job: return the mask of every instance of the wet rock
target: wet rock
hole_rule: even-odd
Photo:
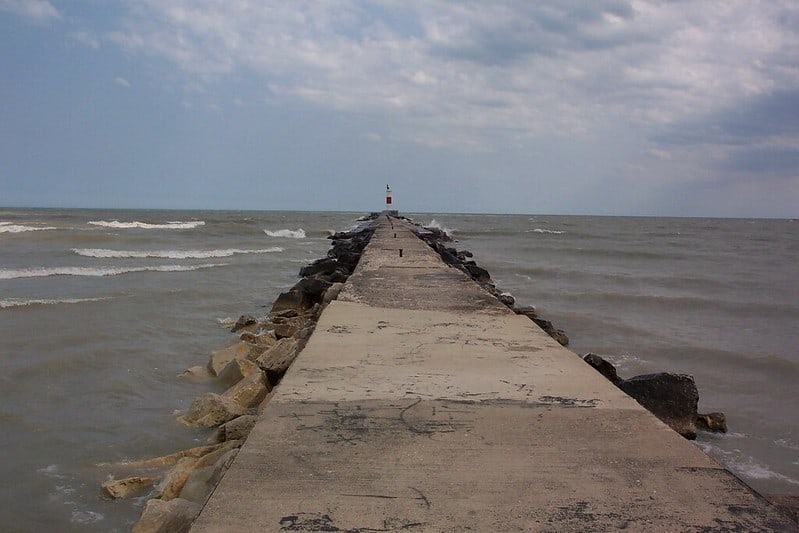
[[[490,275],[487,270],[483,268],[476,265],[472,265],[466,264],[465,268],[467,272],[473,279],[479,283],[490,283],[491,279]]]
[[[251,315],[242,315],[231,329],[230,331],[234,333],[248,326],[252,325],[257,324],[257,319]]]
[[[329,257],[326,257],[315,261],[309,265],[305,266],[300,269],[299,274],[302,277],[312,276],[318,274],[332,274],[338,268],[341,266],[337,260]]]
[[[244,440],[257,422],[257,416],[253,415],[243,415],[232,420],[220,426],[217,437],[221,442],[235,440]]]
[[[153,494],[156,497],[166,501],[171,500],[178,497],[181,490],[198,460],[197,458],[185,457],[178,461],[176,465],[171,469],[156,487]]]
[[[199,366],[195,366],[189,368],[185,371],[178,375],[178,377],[185,379],[188,381],[197,383],[206,381],[212,378],[213,376],[210,372],[207,367]]]
[[[522,315],[526,316],[532,320],[533,318],[537,318],[536,309],[534,306],[522,306],[520,307],[514,307],[513,310],[517,315]]]
[[[583,356],[583,360],[596,370],[615,385],[617,385],[621,382],[621,378],[618,375],[615,366],[597,354],[589,353]]]
[[[144,477],[136,476],[123,479],[115,480],[108,480],[102,483],[102,487],[106,494],[115,499],[122,499],[134,496],[153,486],[155,479],[150,477]]]
[[[270,318],[291,318],[299,316],[299,314],[296,309],[285,309],[281,311],[274,311],[269,314]]]
[[[698,391],[692,376],[683,374],[662,373],[637,376],[622,381],[618,384],[619,388],[632,397],[661,420],[683,436],[689,439],[696,439],[696,427],[698,398]]]
[[[246,408],[241,406],[232,398],[213,393],[207,393],[195,400],[186,415],[179,418],[182,423],[199,427],[215,427],[246,413]]]
[[[698,414],[696,422],[697,428],[702,430],[716,432],[720,432],[727,433],[727,428],[726,417],[724,413],[718,412],[711,412],[713,413],[702,414]]]
[[[531,316],[530,318],[549,335],[560,344],[567,347],[569,343],[569,339],[564,330],[560,329],[556,329],[550,321]]]
[[[179,498],[168,501],[153,499],[148,501],[139,520],[131,529],[131,533],[183,533],[188,532],[194,520],[201,510],[201,505]]]
[[[149,468],[174,465],[182,458],[188,457],[199,458],[221,448],[221,444],[202,446],[188,449],[167,455],[143,460],[119,463],[119,466],[123,466],[129,468]]]
[[[275,336],[272,332],[269,332],[267,327],[267,331],[258,332],[260,333],[246,332],[241,334],[240,339],[242,341],[255,346],[268,347],[274,344],[277,340]],[[264,330],[264,325],[259,323],[259,329]]]
[[[503,304],[507,306],[512,308],[513,307],[515,303],[515,299],[511,294],[507,293],[500,293],[497,297]]]
[[[300,313],[304,310],[310,308],[313,304],[301,290],[291,289],[280,294],[273,303],[270,315],[279,312],[290,310]]]

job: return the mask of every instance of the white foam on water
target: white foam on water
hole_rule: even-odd
[[[534,232],[532,233],[547,234],[563,234],[564,232],[565,231],[551,230],[539,228],[536,228],[532,230],[528,230],[524,231],[527,233]]]
[[[799,480],[794,479],[772,470],[768,467],[757,462],[754,458],[744,454],[738,449],[730,451],[724,450],[719,447],[707,442],[695,441],[695,444],[707,454],[723,464],[728,469],[744,478],[759,479],[768,479],[777,480],[794,485],[799,485]],[[721,438],[729,438],[728,434]]]
[[[192,229],[205,225],[205,221],[168,221],[164,223],[156,224],[137,221],[129,222],[121,222],[117,220],[111,221],[89,221],[88,224],[98,226],[119,229]]]
[[[97,258],[153,258],[176,259],[203,259],[228,257],[239,254],[254,254],[275,253],[284,252],[283,248],[277,247],[273,247],[265,249],[228,249],[206,250],[142,250],[138,251],[130,250],[94,249],[78,248],[72,249],[72,252],[81,256]]]
[[[34,226],[14,224],[10,222],[0,222],[0,233],[20,233],[34,231],[56,230],[60,228],[57,227],[49,226]]]
[[[455,230],[446,227],[435,219],[433,219],[430,223],[424,226],[426,228],[431,229],[431,228],[440,230],[448,236],[451,237]]]
[[[306,233],[301,227],[296,230],[284,229],[273,231],[266,229],[263,230],[265,234],[271,237],[289,238],[300,239],[306,238]]]
[[[0,280],[5,280],[23,278],[48,277],[53,276],[80,276],[97,277],[112,276],[137,272],[184,272],[223,266],[227,266],[227,263],[219,263],[215,264],[207,264],[187,266],[181,265],[168,265],[145,267],[127,267],[109,268],[73,267],[33,268],[15,270],[5,269],[0,269]]]
[[[788,449],[795,450],[799,451],[799,444],[796,443],[786,438],[782,438],[774,441],[774,444],[780,447]]]
[[[216,321],[223,327],[227,328],[231,327],[236,324],[237,320],[231,317],[224,317],[222,318],[217,318]]]
[[[83,524],[95,523],[101,521],[105,518],[103,514],[92,511],[86,510],[73,510],[71,520],[72,523]]]
[[[26,300],[13,298],[9,299],[0,300],[0,309],[38,305],[76,304],[80,303],[101,301],[111,299],[111,297],[99,297],[97,298],[86,298],[64,299],[34,299]]]

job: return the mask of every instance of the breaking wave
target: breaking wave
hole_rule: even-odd
[[[205,221],[169,221],[157,224],[136,221],[130,222],[121,222],[117,220],[111,221],[89,221],[88,224],[98,226],[119,229],[132,229],[136,228],[141,229],[191,229],[205,225]]]
[[[65,299],[33,299],[29,300],[15,299],[0,300],[0,309],[41,305],[72,304],[101,301],[110,299],[110,297],[100,297],[98,298],[87,298]]]
[[[64,267],[42,268],[32,268],[15,270],[7,269],[0,269],[0,280],[6,280],[22,278],[28,278],[58,276],[78,276],[99,277],[120,275],[122,274],[140,272],[183,272],[215,267],[226,266],[226,262],[217,264],[206,264],[189,266],[181,265],[168,265],[144,267],[92,268],[94,267]]]
[[[206,250],[144,250],[140,251],[122,250],[76,248],[72,249],[73,252],[81,256],[97,258],[150,258],[173,259],[203,259],[229,257],[239,254],[259,254],[283,252],[283,248],[277,247],[273,247],[265,249],[228,249]]]
[[[426,228],[431,229],[429,228],[437,229],[445,233],[445,234],[451,238],[455,230],[446,227],[435,219],[433,219],[430,223],[424,226]]]
[[[48,226],[34,226],[14,224],[10,222],[0,222],[0,233],[18,233],[34,231],[53,230],[59,229],[58,227]]]
[[[265,234],[271,237],[292,238],[297,239],[301,239],[306,238],[306,232],[301,228],[296,230],[282,229],[275,231],[264,229]]]
[[[525,231],[528,233],[530,232],[542,234],[563,234],[564,232],[565,231],[551,230],[539,228],[535,228],[535,229]]]

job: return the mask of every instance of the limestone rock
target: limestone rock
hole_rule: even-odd
[[[693,377],[685,374],[660,373],[636,376],[620,382],[618,386],[661,420],[683,436],[689,439],[696,439],[696,432],[697,408],[699,396]]]
[[[621,380],[617,373],[615,366],[597,354],[589,353],[583,356],[584,361],[587,363],[615,385],[618,385]]]
[[[697,427],[702,430],[716,432],[720,432],[727,433],[727,428],[726,417],[724,413],[718,412],[714,412],[710,413],[697,415]]]
[[[218,376],[227,364],[234,359],[242,359],[247,357],[253,347],[251,344],[242,341],[223,349],[212,352],[208,364],[208,369],[214,376]]]
[[[311,307],[313,304],[302,291],[291,289],[280,294],[273,303],[271,310],[271,314],[288,310],[292,310],[299,313],[306,309]]]
[[[183,533],[188,532],[194,520],[202,508],[199,504],[182,499],[177,498],[169,501],[154,499],[148,501],[139,520],[131,529],[131,533]]]
[[[264,373],[260,369],[252,373],[240,381],[222,394],[223,397],[231,399],[246,409],[258,406],[265,398],[271,388]]]
[[[106,494],[115,499],[124,499],[135,495],[151,487],[155,482],[154,478],[148,477],[141,477],[137,476],[116,480],[108,480],[102,483],[102,487]]]
[[[340,293],[345,283],[335,282],[330,286],[323,296],[322,305],[328,305],[332,301],[336,299]]]
[[[194,366],[189,368],[177,376],[191,382],[201,382],[209,380],[213,377],[207,367],[199,366]]]
[[[297,340],[286,338],[280,340],[277,344],[265,352],[262,356],[257,359],[257,363],[266,374],[267,379],[272,386],[277,384],[296,357]]]
[[[186,415],[178,419],[185,424],[201,427],[215,427],[246,413],[246,408],[237,403],[234,399],[213,393],[207,393],[195,400]]]
[[[257,422],[258,417],[254,415],[243,415],[224,424],[220,427],[221,436],[223,441],[238,440],[246,439],[249,433]]]
[[[178,497],[182,488],[198,461],[198,458],[184,457],[178,461],[176,465],[171,469],[156,487],[153,495],[165,501],[171,500]]]
[[[274,334],[268,331],[263,331],[259,333],[247,332],[241,334],[240,339],[241,340],[249,344],[256,346],[263,346],[268,347],[274,344],[277,339]],[[264,324],[259,324],[260,329],[264,329]]]
[[[199,467],[195,468],[184,485],[180,494],[180,498],[200,504],[204,504],[219,482],[224,474],[232,463],[238,453],[238,449],[234,449],[228,451],[220,457],[211,466]]]
[[[260,369],[256,363],[247,359],[234,359],[228,363],[220,373],[219,372],[218,378],[221,383],[229,387],[234,385],[255,372],[260,372]]]
[[[150,468],[164,466],[175,465],[181,459],[187,457],[199,458],[215,451],[221,448],[223,444],[216,444],[214,445],[202,446],[188,449],[164,456],[148,459],[130,462],[120,463],[120,466],[124,466],[128,468]]]

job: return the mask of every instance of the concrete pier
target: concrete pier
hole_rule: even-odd
[[[193,526],[193,532],[284,531],[602,531],[621,529],[642,531],[795,531],[797,524],[637,404],[571,352],[559,345],[527,318],[513,313],[459,270],[446,266],[406,223],[383,217],[357,268],[336,300],[325,309],[307,346],[285,376],[236,459]]]

